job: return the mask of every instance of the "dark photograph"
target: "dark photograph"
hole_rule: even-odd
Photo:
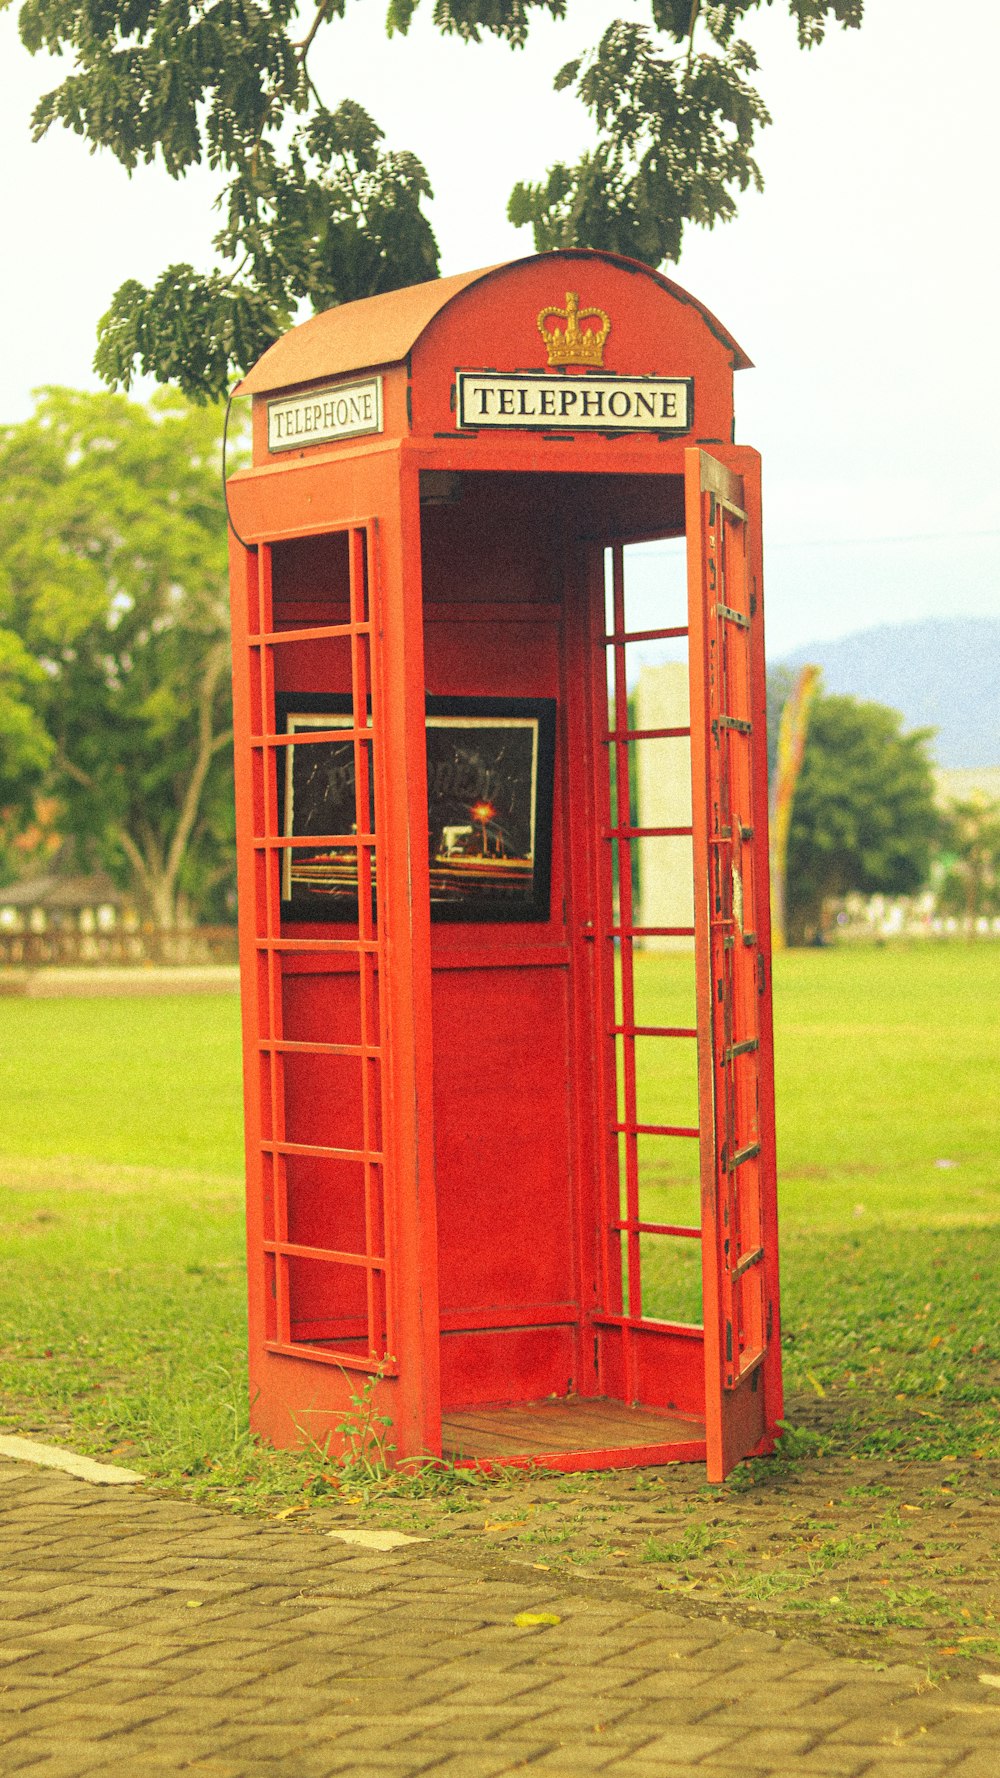
[[[545,920],[549,909],[555,706],[553,700],[427,699],[428,840],[432,918],[455,921]],[[352,725],[347,699],[284,696],[278,700],[278,731],[302,736],[301,744],[288,744],[279,774],[279,813],[282,835],[306,842],[284,851],[281,901],[285,918],[349,920],[357,916],[357,850],[348,839],[358,831],[353,740],[306,738]],[[374,808],[368,830],[374,831]]]
[[[284,849],[281,899],[297,917],[349,919],[357,915],[357,851],[353,845],[331,843],[331,836],[353,836],[357,830],[354,740],[304,740],[284,748],[284,774],[279,767],[279,807],[283,837],[325,836],[325,844]],[[352,727],[351,711],[342,709],[322,711],[288,708],[279,727],[292,736]]]

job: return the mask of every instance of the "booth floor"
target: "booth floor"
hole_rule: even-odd
[[[604,1599],[518,1565],[418,1541],[386,1553],[353,1547],[313,1529],[225,1515],[137,1487],[105,1488],[0,1458],[0,1771],[37,1778],[194,1773],[220,1778],[396,1778],[494,1778],[517,1772],[552,1778],[692,1778],[995,1778],[1000,1740],[1000,1694],[964,1679],[929,1687],[925,1670],[837,1658],[815,1645],[620,1596]],[[516,1622],[527,1611],[557,1620],[532,1627]]]
[[[690,1444],[694,1453],[704,1454],[704,1422],[599,1398],[558,1400],[509,1405],[489,1405],[446,1413],[441,1427],[444,1454],[456,1458],[503,1459],[523,1455],[536,1458],[546,1454],[631,1450]]]

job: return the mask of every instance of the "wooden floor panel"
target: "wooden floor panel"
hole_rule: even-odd
[[[584,1400],[569,1398],[556,1401],[480,1407],[447,1411],[442,1422],[443,1452],[450,1457],[487,1458],[548,1453],[621,1449],[704,1442],[704,1423],[644,1408],[634,1408],[608,1399]]]

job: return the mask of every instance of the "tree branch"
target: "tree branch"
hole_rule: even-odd
[[[315,17],[306,36],[293,45],[296,51],[300,65],[304,71],[306,59],[319,28],[326,19],[329,11],[329,0],[320,0]]]
[[[701,0],[692,0],[689,27],[686,63],[689,72],[693,58],[695,32],[701,9]]]
[[[163,873],[163,854],[158,837],[147,816],[143,815],[139,821],[138,826],[145,845],[149,876],[151,881]]]
[[[322,105],[322,100],[308,72],[307,65],[308,54],[319,29],[329,16],[330,0],[320,0],[314,19],[305,37],[292,44],[301,75],[304,76],[318,103]],[[250,159],[250,175],[252,180],[256,180],[258,153],[277,94],[272,87],[260,122]]]
[[[67,756],[61,746],[57,742],[55,760],[58,767],[77,784],[86,789],[94,790],[94,779]]]
[[[151,891],[151,879],[145,858],[129,832],[123,826],[116,829],[119,842],[131,866],[144,887],[147,894]]]
[[[216,689],[227,664],[229,655],[229,641],[221,641],[210,651],[199,691],[198,738],[195,762],[181,805],[180,813],[167,853],[164,866],[164,877],[172,896],[174,887],[197,816],[203,787],[214,755],[231,734],[231,730],[224,736],[213,735],[212,713]]]

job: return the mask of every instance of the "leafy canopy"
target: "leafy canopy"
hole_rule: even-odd
[[[173,926],[183,901],[196,904],[231,868],[231,797],[229,646],[225,524],[220,479],[220,421],[217,411],[193,407],[175,392],[161,391],[148,411],[118,395],[51,389],[42,393],[32,419],[0,430],[0,730],[4,725],[5,663],[18,678],[26,766],[18,789],[28,817],[31,794],[44,774],[44,788],[59,799],[61,827],[88,863],[101,863],[130,887],[158,925]]]
[[[929,730],[902,733],[902,717],[888,707],[847,697],[819,694],[812,706],[804,757],[792,808],[787,868],[786,911],[790,939],[795,942],[821,930],[824,901],[850,893],[899,895],[915,892],[928,880],[933,846],[940,833],[940,817],[935,806],[933,770],[928,752]]]
[[[288,0],[23,0],[18,20],[26,48],[69,58],[72,70],[40,101],[33,120],[36,140],[59,123],[116,156],[127,169],[158,160],[174,178],[205,162],[220,175],[223,224],[215,239],[216,268],[170,265],[149,288],[133,279],[120,286],[100,324],[95,367],[110,385],[128,388],[137,370],[175,384],[197,400],[217,399],[285,328],[304,299],[316,310],[432,277],[437,273],[437,245],[421,204],[433,195],[425,168],[413,153],[390,149],[378,124],[352,99],[331,103],[316,88],[308,57],[319,32],[347,24],[347,0],[321,0],[307,18]],[[763,183],[754,152],[756,131],[770,119],[752,80],[758,62],[739,29],[761,5],[787,5],[803,49],[821,42],[830,23],[860,26],[864,0],[652,0],[649,22],[614,20],[591,52],[561,68],[554,85],[575,91],[593,120],[594,144],[576,164],[557,163],[540,181],[515,185],[507,212],[516,226],[532,225],[536,248],[585,246],[626,253],[655,266],[678,256],[686,222],[709,226],[734,216],[738,194]],[[537,9],[563,19],[568,0],[434,0],[434,23],[441,32],[475,44],[486,34],[521,47]],[[387,32],[407,33],[418,0],[388,0]]]

